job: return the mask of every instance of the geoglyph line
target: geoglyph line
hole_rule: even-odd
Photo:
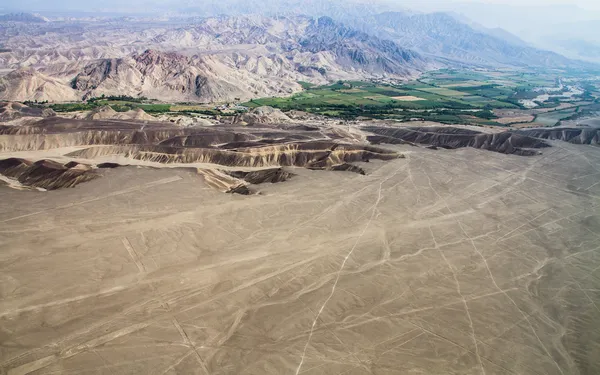
[[[295,375],[299,374],[303,364],[308,346],[311,340],[317,323],[319,318],[326,306],[333,296],[340,278],[342,270],[344,269],[346,263],[355,250],[364,235],[371,224],[377,211],[377,208],[382,198],[382,190],[383,184],[396,175],[400,170],[404,169],[404,166],[399,168],[389,176],[380,182],[378,190],[378,197],[371,209],[372,213],[368,221],[359,235],[356,239],[352,247],[345,257],[339,269],[330,293],[328,297],[324,302],[318,312],[312,324],[307,341],[304,347],[300,362],[298,366]]]
[[[182,179],[182,177],[178,176],[166,178],[160,180],[122,190],[115,192],[102,196],[60,206],[46,209],[10,218],[0,221],[0,223],[4,223],[28,217],[33,216],[56,210],[65,209],[84,204],[112,197],[129,193],[136,191],[140,189],[147,188],[169,183],[178,181]]]

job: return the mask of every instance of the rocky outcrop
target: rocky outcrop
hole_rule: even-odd
[[[242,133],[238,133],[230,131],[214,130],[210,130],[196,130],[191,134],[172,137],[159,143],[160,146],[195,148],[209,148],[215,145],[243,144],[248,141],[255,140],[257,137],[251,134]]]
[[[525,136],[550,140],[558,140],[576,144],[581,144],[600,145],[600,128],[540,128],[538,129],[531,129],[519,131],[517,133]]]
[[[47,101],[76,101],[81,99],[81,96],[74,90],[66,84],[64,80],[59,79],[41,73],[32,68],[15,70],[3,77],[0,77],[0,100],[17,101],[26,101],[30,100]]]
[[[273,183],[277,183],[286,181],[291,178],[294,174],[285,171],[281,168],[274,168],[272,169],[267,169],[256,171],[247,172],[241,171],[225,171],[223,172],[231,176],[245,181],[251,184]]]
[[[97,96],[103,94],[142,96],[153,98],[159,98],[164,101],[187,101],[202,102],[231,101],[236,98],[247,99],[254,97],[276,94],[277,86],[286,86],[286,92],[298,91],[300,87],[296,82],[278,83],[278,78],[273,76],[272,87],[264,84],[264,80],[250,75],[214,57],[194,56],[190,57],[175,53],[168,53],[155,50],[147,50],[142,53],[115,59],[104,59],[89,64],[73,79],[73,88],[87,96]]]
[[[256,189],[250,185],[257,185],[265,183],[273,183],[284,182],[293,176],[293,174],[285,171],[281,168],[266,169],[248,172],[240,171],[233,171],[198,168],[198,173],[202,175],[208,185],[222,192],[233,194],[248,195],[256,193]]]
[[[24,117],[38,117],[42,118],[55,116],[56,114],[52,109],[48,108],[40,108],[30,107],[20,103],[14,102],[0,102],[0,122],[4,122],[13,120]]]
[[[448,149],[453,149],[469,147],[497,152],[507,154],[514,154],[524,156],[530,156],[540,154],[536,149],[551,147],[546,142],[526,135],[514,132],[484,133],[468,129],[451,127],[364,127],[365,130],[375,134],[367,137],[368,141],[374,144],[386,143],[391,144],[416,144],[425,145]]]
[[[229,166],[250,167],[263,167],[293,166],[311,168],[325,168],[339,164],[366,161],[371,159],[390,160],[400,157],[397,153],[383,149],[354,145],[341,144],[330,142],[303,142],[272,146],[231,150],[223,150],[215,148],[192,148],[170,147],[151,145],[93,146],[72,152],[67,156],[92,159],[108,155],[120,155],[139,160],[163,163],[205,163]]]
[[[311,131],[289,129],[281,130],[274,128],[260,128],[244,129],[219,126],[182,128],[168,123],[151,122],[142,124],[136,121],[68,119],[56,117],[41,120],[32,125],[20,126],[0,126],[0,151],[16,151],[37,150],[84,145],[113,145],[134,144],[143,145],[148,144],[173,147],[198,147],[228,149],[259,147],[281,143],[316,140],[324,138],[323,134]]]
[[[313,128],[291,125],[264,125],[251,126],[219,125],[206,128],[182,128],[169,123],[152,122],[144,123],[111,119],[68,119],[57,117],[49,117],[29,125],[15,126],[10,125],[0,126],[0,151],[39,151],[78,146],[77,150],[63,155],[78,160],[87,159],[98,168],[115,168],[120,165],[107,159],[95,164],[95,159],[121,157],[146,162],[168,164],[202,164],[203,168],[197,170],[210,186],[221,191],[241,194],[252,193],[254,185],[265,183],[280,183],[290,179],[294,175],[281,167],[298,167],[316,170],[346,171],[364,174],[364,170],[351,163],[366,162],[373,159],[391,160],[403,157],[396,152],[355,142],[354,138],[346,139],[342,136],[330,137],[328,132],[317,131]],[[55,163],[41,166],[52,169],[52,173],[45,173],[41,183],[28,177],[25,182],[46,188],[69,186],[92,177],[93,171],[88,175],[89,166],[85,168],[77,163],[62,165]],[[23,170],[29,166],[26,161],[21,161],[16,172],[9,172],[10,176],[30,176]],[[125,164],[149,164],[131,162]],[[218,166],[230,167],[225,170]]]
[[[300,41],[303,50],[315,53],[326,51],[331,51],[333,56],[340,65],[367,70],[376,74],[393,74],[412,75],[426,66],[424,59],[417,53],[411,50],[405,49],[390,40],[380,39],[364,32],[349,28],[334,21],[328,17],[320,17],[309,24],[305,35]]]
[[[102,169],[112,169],[116,168],[121,167],[121,165],[117,163],[109,162],[103,162],[105,163],[100,163],[96,165],[97,168]]]
[[[0,174],[15,179],[21,184],[25,186],[41,188],[48,190],[53,190],[61,188],[73,187],[81,183],[95,179],[99,176],[88,166],[76,163],[69,163],[65,165],[49,160],[41,160],[33,163],[25,159],[13,158],[0,160]]]
[[[344,164],[335,165],[328,168],[328,170],[335,171],[346,171],[356,173],[363,175],[367,174],[366,173],[363,169],[355,165],[350,164],[346,163],[342,163]]]

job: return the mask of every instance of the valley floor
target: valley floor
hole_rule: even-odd
[[[101,171],[105,176],[70,189],[48,192],[20,191],[0,186],[0,373],[17,374],[417,374],[594,374],[600,372],[600,253],[598,247],[600,220],[600,148],[555,142],[539,156],[523,157],[471,149],[435,150],[405,146],[388,146],[407,155],[404,159],[363,163],[368,175],[292,169],[299,176],[281,184],[261,185],[262,195],[244,196],[225,194],[208,187],[196,173],[181,169],[152,169],[129,167]]]

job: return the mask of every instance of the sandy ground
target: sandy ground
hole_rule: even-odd
[[[419,101],[424,100],[426,99],[414,96],[398,96],[396,97],[392,97],[392,99],[399,101]]]
[[[539,125],[535,123],[527,122],[525,123],[515,123],[510,125],[511,128],[517,129],[534,128],[539,127]]]
[[[534,116],[518,116],[514,117],[502,117],[494,120],[494,121],[502,124],[517,123],[517,122],[522,123],[526,123],[530,122],[534,120]]]
[[[526,158],[470,149],[436,151],[404,146],[398,148],[408,158],[363,164],[369,175],[293,169],[298,176],[282,184],[261,185],[262,196],[225,195],[208,187],[198,175],[184,170],[129,167],[103,171],[104,177],[69,189],[48,192],[22,191],[0,187],[0,374],[529,374],[600,374],[600,207],[600,148],[557,143],[540,156]]]

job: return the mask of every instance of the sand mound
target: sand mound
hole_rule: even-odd
[[[213,126],[214,124],[208,120],[203,118],[199,118],[181,115],[180,116],[166,115],[161,115],[157,117],[154,120],[164,122],[169,122],[177,125],[181,127],[192,127]]]
[[[114,118],[125,120],[151,121],[157,121],[157,120],[154,116],[150,115],[140,108],[136,108],[129,111],[121,113],[117,113]]]
[[[80,183],[89,181],[99,176],[87,166],[71,162],[65,165],[49,160],[41,160],[34,163],[24,159],[13,158],[0,160],[0,173],[8,177],[18,180],[22,185],[52,190],[69,187],[73,187]]]
[[[106,105],[107,106],[102,106],[94,109],[85,117],[88,121],[89,120],[113,119],[116,118],[118,113],[111,108],[110,106]]]
[[[524,156],[536,155],[540,153],[534,149],[550,147],[547,143],[529,136],[513,132],[489,133],[483,133],[468,129],[449,127],[410,127],[400,128],[378,127],[367,127],[363,129],[378,135],[366,137],[373,144],[387,143],[392,144],[420,144],[449,149],[468,147],[477,148],[507,154],[514,154]]]
[[[197,126],[214,126],[214,125],[210,120],[203,118],[195,118],[194,125]]]
[[[242,114],[236,117],[235,122],[238,123],[244,122],[250,125],[257,124],[269,124],[286,123],[291,122],[290,118],[280,110],[272,107],[266,106],[258,107],[254,109],[247,113]]]

